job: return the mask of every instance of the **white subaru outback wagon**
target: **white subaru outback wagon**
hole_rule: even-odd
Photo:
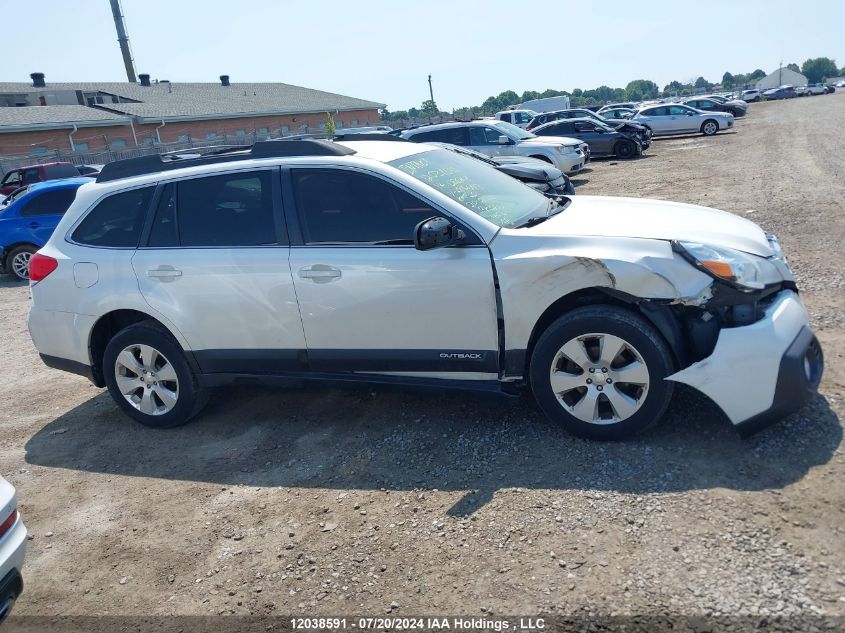
[[[138,158],[107,164],[94,183],[83,185],[46,246],[31,259],[30,334],[46,365],[86,375],[99,387],[106,386],[119,407],[139,423],[169,428],[187,421],[205,404],[208,387],[233,382],[283,383],[311,379],[337,383],[366,382],[518,392],[527,386],[547,415],[577,435],[601,439],[627,437],[663,416],[676,382],[688,384],[709,396],[741,431],[750,432],[797,409],[820,384],[823,357],[777,240],[749,221],[719,210],[652,200],[583,196],[551,199],[480,162],[442,149],[385,136],[382,141],[269,141],[203,156]]]

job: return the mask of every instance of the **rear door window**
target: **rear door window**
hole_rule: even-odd
[[[40,182],[39,168],[29,168],[23,170],[22,180],[23,184],[31,184],[35,183]]]
[[[72,239],[79,244],[104,247],[123,248],[133,248],[137,247],[145,219],[155,187],[149,186],[110,195],[102,200],[81,222],[72,235]]]
[[[216,247],[221,248],[277,245],[272,196],[271,171],[264,170],[190,179],[169,184],[164,189],[157,208],[149,239],[149,246],[154,247],[180,246],[185,247]]]
[[[34,195],[29,201],[25,202],[20,212],[21,216],[63,215],[67,210],[75,197],[76,189],[61,189],[59,190],[49,191]]]

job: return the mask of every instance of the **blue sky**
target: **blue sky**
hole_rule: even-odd
[[[411,2],[373,0],[289,2],[278,0],[122,0],[137,70],[174,81],[216,81],[220,74],[230,74],[233,81],[279,81],[385,102],[392,111],[418,105],[428,97],[427,74],[432,73],[436,100],[442,109],[479,104],[488,96],[505,90],[586,89],[604,84],[623,87],[632,78],[652,79],[662,87],[672,79],[686,81],[699,75],[716,82],[725,70],[745,73],[759,67],[770,73],[779,63],[802,62],[809,57],[828,56],[845,66],[845,0],[688,0],[654,3],[581,0],[543,3],[435,0]],[[27,81],[30,72],[44,72],[48,81],[125,80],[108,0],[28,0],[18,7],[25,18],[5,26],[0,57],[0,81]]]

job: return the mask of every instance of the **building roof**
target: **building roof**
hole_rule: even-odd
[[[776,88],[782,85],[806,85],[808,81],[807,77],[786,67],[775,70],[765,77],[757,81],[756,86],[760,90],[767,89]]]
[[[60,105],[56,106],[0,107],[0,132],[28,131],[42,129],[48,129],[82,127],[109,125],[123,125],[128,124],[130,120],[127,116],[79,105]]]
[[[142,122],[165,120],[189,120],[230,117],[341,111],[384,108],[385,104],[283,83],[231,83],[228,87],[217,83],[202,83],[154,82],[149,86],[125,82],[47,83],[46,87],[36,87],[24,82],[0,82],[0,94],[48,94],[52,92],[69,91],[100,92],[136,101],[133,103],[107,103],[97,107],[114,112],[139,117]]]

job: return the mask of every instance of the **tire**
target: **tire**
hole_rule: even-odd
[[[619,159],[623,159],[625,160],[634,158],[637,154],[636,144],[629,140],[619,140],[614,147],[614,153]]]
[[[584,438],[598,440],[620,440],[639,432],[661,418],[671,399],[674,383],[663,379],[674,371],[674,361],[667,344],[654,327],[635,313],[615,306],[595,305],[578,308],[565,314],[549,326],[538,339],[531,356],[529,373],[532,391],[539,406],[549,418],[573,434]],[[615,349],[621,350],[610,359],[601,357],[597,343],[611,355]],[[553,373],[557,379],[553,387]]]
[[[157,428],[170,428],[183,425],[199,412],[207,401],[207,391],[200,388],[182,349],[175,339],[155,321],[145,321],[127,327],[116,334],[107,344],[103,359],[103,373],[109,393],[120,408],[133,419],[147,426]]]
[[[700,130],[705,136],[712,136],[716,134],[719,130],[719,126],[717,121],[710,119],[706,119],[702,124]]]
[[[33,245],[25,244],[12,249],[7,258],[6,263],[6,270],[15,278],[22,281],[28,281],[29,277],[29,261],[32,255],[37,252],[38,248]]]

